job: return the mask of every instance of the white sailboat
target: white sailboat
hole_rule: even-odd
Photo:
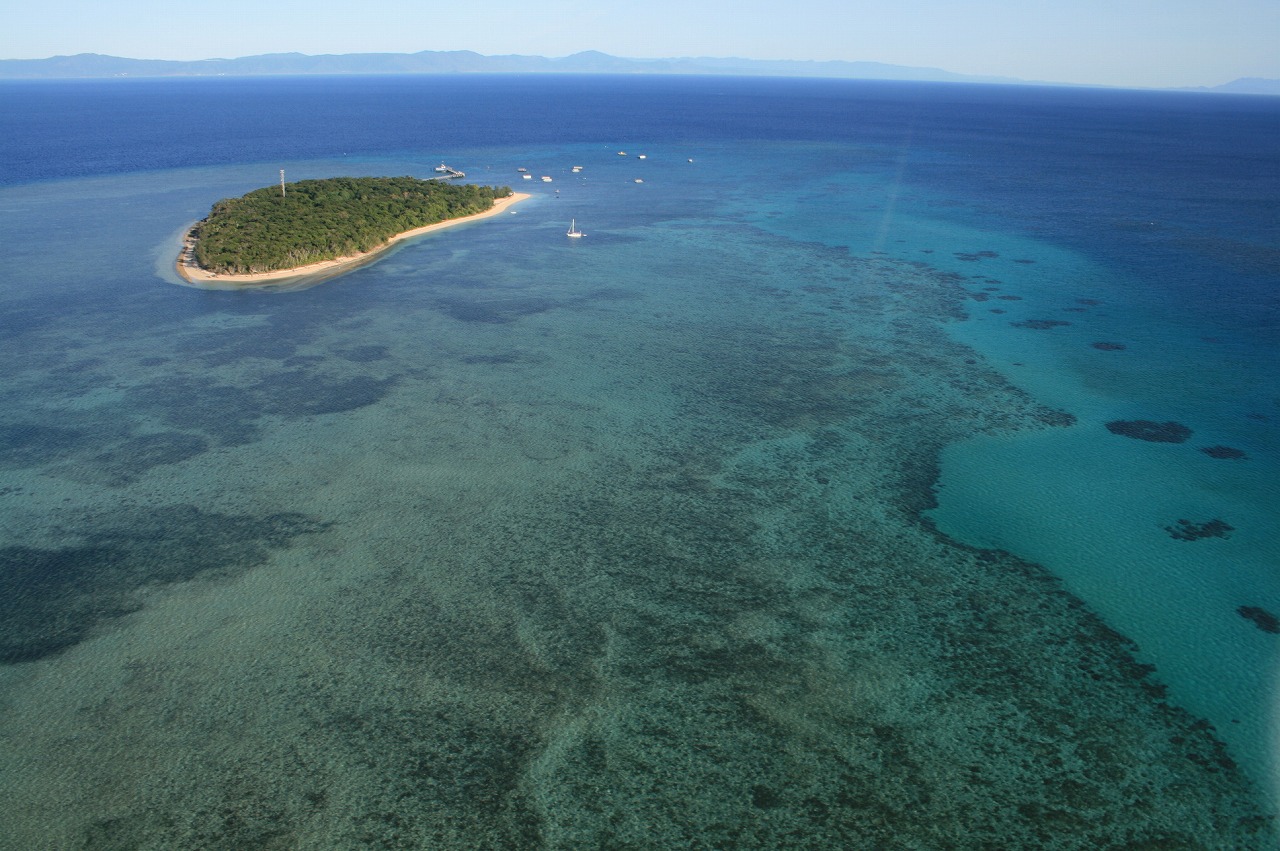
[[[579,238],[583,236],[583,232],[576,230],[576,220],[571,219],[571,224],[569,229],[566,233],[566,236],[573,238]]]

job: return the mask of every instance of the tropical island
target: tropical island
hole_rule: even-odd
[[[299,181],[255,190],[240,197],[221,200],[214,204],[209,215],[187,231],[177,263],[178,273],[191,284],[267,285],[299,277],[329,276],[369,261],[372,257],[400,240],[439,228],[496,214],[529,195],[513,193],[510,188],[451,183],[407,177],[342,177]]]

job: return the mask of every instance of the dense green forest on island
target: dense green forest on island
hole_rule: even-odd
[[[490,210],[497,199],[513,194],[510,188],[448,183],[407,177],[342,177],[287,183],[282,197],[280,185],[255,190],[243,196],[218,201],[194,230],[196,262],[203,268],[219,274],[243,274],[282,270],[372,250],[403,231]]]

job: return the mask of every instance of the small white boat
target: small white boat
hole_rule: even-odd
[[[452,169],[442,162],[441,164],[434,169],[435,172],[440,173],[448,173],[452,171]]]
[[[647,159],[647,155],[641,154],[642,155],[638,155],[638,159]]]
[[[525,180],[530,180],[532,179],[532,175],[528,174],[523,174],[522,177]]]
[[[627,156],[627,153],[624,151],[619,151],[618,154],[620,156]]]
[[[566,237],[577,238],[584,236],[583,232],[576,230],[576,220],[571,219],[571,224],[569,229],[566,233]]]
[[[516,170],[520,173],[524,173],[527,172],[527,168],[523,167],[520,167]]]
[[[541,177],[541,181],[544,182],[548,182],[546,183],[552,182],[552,177],[545,175]]]
[[[644,179],[637,178],[633,181],[638,184],[644,183]]]

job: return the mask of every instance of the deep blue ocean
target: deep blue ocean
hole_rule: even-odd
[[[1185,93],[856,81],[702,77],[408,76],[0,82],[0,772],[0,848],[1275,848],[1280,775],[1280,98]],[[218,200],[277,182],[345,175],[431,175],[440,162],[532,196],[503,215],[404,242],[370,265],[311,286],[226,291],[185,287],[173,269],[182,234]]]

